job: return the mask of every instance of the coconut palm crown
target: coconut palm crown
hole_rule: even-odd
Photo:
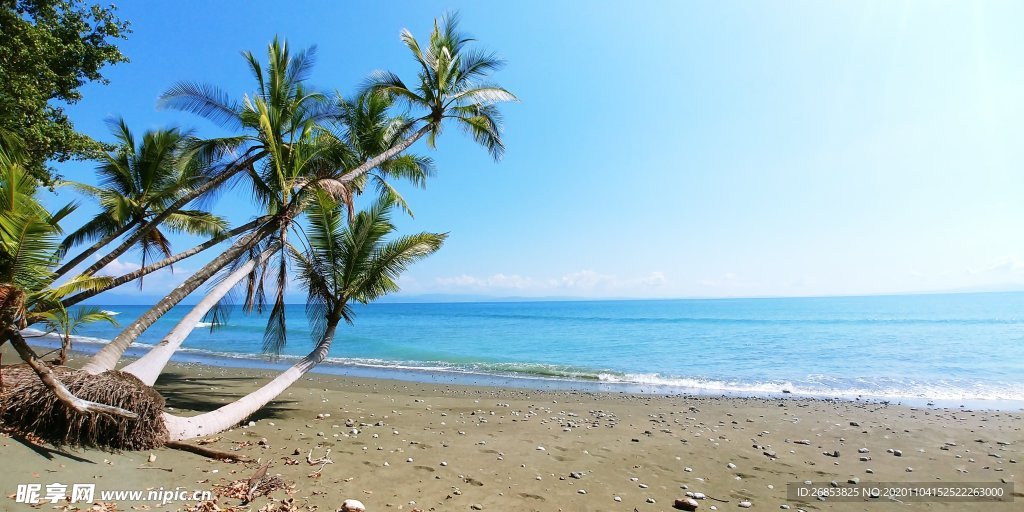
[[[138,141],[123,119],[109,123],[119,147],[102,157],[96,172],[99,186],[92,186],[73,182],[69,184],[97,201],[101,208],[100,212],[78,229],[69,234],[62,244],[65,250],[84,242],[99,241],[65,264],[57,273],[62,275],[117,237],[125,235],[138,240],[133,243],[113,250],[119,254],[134,246],[141,251],[142,267],[153,256],[166,257],[171,256],[171,245],[161,226],[175,232],[206,236],[216,236],[228,227],[222,218],[200,209],[180,209],[163,216],[160,225],[141,231],[186,191],[208,179],[204,167],[180,158],[182,150],[193,138],[190,133],[174,128],[146,131]],[[84,272],[90,274],[100,270],[95,263]],[[139,231],[141,236],[131,237],[134,231]]]
[[[458,14],[450,13],[437,20],[426,44],[422,46],[408,29],[402,31],[401,39],[410,51],[419,66],[417,85],[409,87],[395,74],[384,71],[375,72],[370,78],[369,89],[403,100],[413,111],[421,112],[416,121],[424,121],[429,129],[428,142],[432,148],[446,121],[451,121],[467,132],[498,160],[506,149],[501,136],[501,114],[495,104],[518,100],[511,92],[487,81],[488,75],[504,66],[504,62],[492,53],[470,47],[473,40],[460,32]]]

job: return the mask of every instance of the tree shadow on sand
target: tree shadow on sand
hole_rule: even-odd
[[[266,378],[252,377],[228,377],[222,376],[198,377],[181,373],[167,372],[160,376],[154,386],[164,398],[168,408],[198,413],[209,412],[232,402],[253,389],[248,384],[239,390],[239,385],[247,384],[255,381],[264,382]],[[255,420],[284,418],[288,416],[288,412],[298,410],[287,406],[297,401],[277,399],[252,415],[249,419]]]
[[[33,443],[15,434],[11,434],[10,438],[18,442],[39,455],[49,460],[54,460],[56,455],[78,462],[83,462],[91,464],[97,463],[89,459],[72,454],[62,449],[52,447]]]

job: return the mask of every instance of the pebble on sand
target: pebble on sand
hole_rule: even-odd
[[[752,505],[753,504],[749,501],[743,501],[739,502],[738,506],[742,508],[750,508]]]
[[[698,502],[692,498],[687,497],[674,500],[674,508],[691,512],[696,511],[699,506]]]
[[[366,508],[363,503],[357,500],[353,499],[348,499],[343,502],[341,506],[338,510],[338,512],[365,512]]]

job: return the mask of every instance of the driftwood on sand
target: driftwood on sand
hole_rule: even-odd
[[[168,441],[164,443],[164,447],[185,451],[218,460],[244,462],[249,461],[249,457],[234,453],[212,449],[207,447],[179,441]]]

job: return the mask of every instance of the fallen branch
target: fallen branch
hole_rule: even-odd
[[[169,441],[163,446],[170,448],[189,452],[219,460],[224,460],[240,462],[246,462],[250,459],[245,456],[208,448],[179,441]]]
[[[69,391],[54,373],[50,367],[40,360],[26,342],[20,333],[9,327],[2,338],[9,340],[19,355],[35,372],[46,387],[50,389],[61,402],[80,413],[89,414],[103,414],[131,419],[138,419],[138,414],[118,407],[90,401],[79,398]]]
[[[312,455],[313,449],[310,449],[306,459],[308,464],[311,465],[321,464],[324,465],[329,464],[333,464],[333,461],[329,458],[330,450],[332,449],[328,448],[324,456],[313,460]]]

